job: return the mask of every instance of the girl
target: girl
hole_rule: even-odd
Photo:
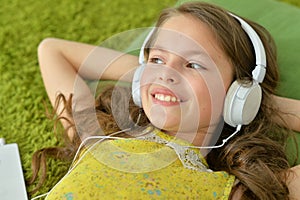
[[[278,82],[278,73],[274,42],[264,28],[250,21],[246,20],[259,36],[266,54],[266,75],[261,78],[264,69],[260,68],[258,77],[252,75],[257,59],[257,50],[244,27],[244,22],[220,8],[209,4],[197,2],[184,4],[177,8],[164,10],[160,16],[156,26],[160,28],[151,34],[140,57],[142,62],[144,56],[147,63],[134,80],[138,85],[138,99],[134,98],[136,104],[142,107],[143,111],[131,101],[127,112],[128,88],[110,88],[100,94],[95,103],[92,93],[84,80],[89,79],[102,79],[132,81],[133,70],[138,64],[138,57],[99,47],[94,50],[93,46],[55,39],[47,39],[39,45],[39,60],[42,74],[48,95],[66,130],[70,145],[62,149],[55,149],[56,157],[65,158],[72,157],[79,146],[80,140],[89,136],[103,133],[107,135],[129,127],[127,135],[117,135],[127,139],[105,140],[100,143],[90,144],[87,153],[82,153],[80,158],[66,177],[49,192],[48,199],[70,198],[79,199],[108,199],[129,198],[136,199],[155,198],[180,199],[185,198],[208,199],[285,199],[296,197],[299,172],[299,166],[292,174],[284,151],[284,145],[289,133],[278,109],[287,100],[273,96]],[[261,81],[262,95],[261,104],[253,107],[251,103],[260,97],[256,96],[250,103],[251,108],[259,109],[258,114],[240,123],[226,118],[222,111],[223,104],[231,90],[231,86],[234,81],[243,85],[251,83],[256,78]],[[34,158],[53,153],[48,149],[35,153]],[[297,118],[288,116],[294,121],[291,127],[299,130]],[[283,107],[284,112],[294,107],[299,109],[299,104],[296,100],[291,107]],[[79,69],[92,50],[89,60]],[[223,126],[222,119],[223,114],[227,123]],[[114,100],[118,100],[118,108],[115,107]],[[34,167],[34,178],[38,170]],[[99,120],[95,123],[94,116]]]

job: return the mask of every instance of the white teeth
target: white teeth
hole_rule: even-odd
[[[168,103],[171,99],[171,96],[165,96],[164,101],[168,101]]]
[[[170,102],[170,101],[173,102],[179,102],[179,101],[176,97],[167,95],[159,94],[155,94],[155,99],[157,99],[161,101]]]

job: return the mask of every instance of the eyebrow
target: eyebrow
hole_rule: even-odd
[[[173,53],[181,57],[186,58],[192,56],[192,57],[197,56],[204,56],[210,58],[210,56],[204,51],[194,50],[188,49],[190,50],[185,50],[179,49],[182,51],[177,51],[169,50],[169,48],[161,46],[162,45],[156,44],[151,47],[147,47],[151,50],[149,52],[153,51],[152,50],[156,51],[160,51],[164,53],[167,52]]]

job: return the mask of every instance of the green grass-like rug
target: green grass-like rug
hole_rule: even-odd
[[[31,174],[31,157],[34,151],[43,147],[58,145],[53,133],[53,123],[45,115],[44,101],[50,105],[45,92],[39,70],[37,59],[37,46],[42,39],[48,37],[56,37],[98,45],[102,41],[114,34],[130,29],[150,26],[154,21],[160,10],[169,6],[174,5],[175,0],[153,0],[149,1],[131,0],[126,1],[122,0],[83,0],[79,1],[67,0],[62,1],[56,0],[46,0],[40,1],[30,0],[26,1],[18,0],[2,0],[0,10],[0,56],[1,76],[0,89],[1,93],[0,98],[0,137],[4,137],[7,143],[18,143],[20,150],[25,177],[28,178]],[[40,193],[46,192],[61,176],[66,169],[62,163],[51,161],[49,165],[49,180]]]
[[[160,10],[168,6],[175,4],[176,0],[153,0],[149,1],[131,0],[83,0],[79,1],[67,0],[62,1],[56,0],[45,0],[41,1],[31,0],[24,1],[20,0],[2,0],[0,10],[0,100],[0,137],[5,138],[7,143],[18,143],[20,150],[22,163],[26,180],[31,174],[30,166],[31,164],[31,157],[34,151],[43,147],[58,145],[59,143],[55,138],[53,134],[53,124],[51,120],[47,119],[45,112],[44,102],[50,106],[41,78],[38,65],[36,52],[39,42],[46,37],[56,37],[98,45],[102,41],[112,35],[126,30],[131,29],[150,26],[155,20]],[[59,180],[67,168],[60,162],[51,160],[49,164],[49,178],[45,185],[39,193],[47,192],[50,187]],[[289,0],[289,2],[295,5],[300,6],[299,0]],[[29,186],[28,190],[33,189]]]

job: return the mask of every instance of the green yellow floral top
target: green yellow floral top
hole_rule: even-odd
[[[209,169],[204,159],[197,150],[187,147],[188,143],[174,138],[156,130],[150,133],[136,138],[111,140],[107,140],[100,142],[88,149],[86,153],[82,156],[71,172],[67,175],[51,190],[46,199],[49,200],[63,199],[67,200],[120,199],[197,199],[203,200],[218,199],[228,199],[235,179],[234,177],[222,171],[214,172]]]

